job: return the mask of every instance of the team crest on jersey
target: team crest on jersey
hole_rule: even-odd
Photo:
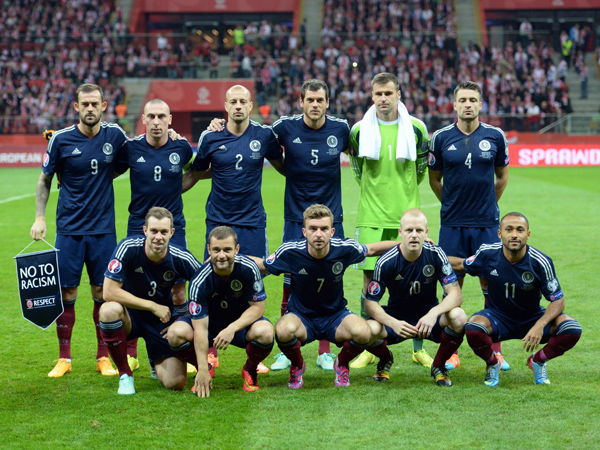
[[[337,147],[338,143],[337,137],[332,135],[327,138],[327,145],[330,147]]]
[[[261,148],[261,143],[257,140],[252,140],[249,145],[250,149],[254,152],[258,152]]]
[[[551,280],[550,280],[547,285],[549,291],[554,293],[558,288],[559,285],[557,279],[555,278]]]
[[[175,279],[175,272],[168,270],[170,271],[166,271],[163,275],[163,279],[168,282],[169,282]]]
[[[435,156],[434,157],[433,153],[429,153],[428,158],[428,164],[430,165],[434,165],[436,161]]]
[[[485,140],[481,140],[479,144],[479,148],[483,151],[488,151],[491,149],[491,145],[489,141]]]
[[[426,265],[423,269],[423,273],[426,277],[430,277],[434,274],[435,270],[433,266],[431,265]]]
[[[120,272],[122,268],[122,264],[119,260],[115,259],[114,259],[109,263],[108,268],[109,272],[114,273],[118,273]]]
[[[190,314],[194,316],[200,314],[202,310],[202,307],[198,303],[194,301],[190,301],[189,304],[189,310]]]
[[[113,149],[112,144],[108,143],[105,143],[102,148],[103,153],[106,155],[110,155],[113,153]]]
[[[268,264],[272,264],[275,261],[276,257],[274,253],[272,254],[266,259],[266,263]]]
[[[337,275],[341,273],[343,269],[343,263],[339,261],[335,263],[332,268],[333,273]]]
[[[532,283],[534,280],[534,276],[531,272],[527,271],[525,271],[522,275],[522,280],[526,283]]]
[[[169,156],[169,161],[170,163],[175,165],[179,164],[180,160],[180,156],[176,153],[171,153]]]
[[[447,263],[443,265],[442,270],[443,274],[446,275],[450,275],[452,272],[452,268],[450,264],[448,263]]]
[[[47,152],[44,156],[43,161],[43,166],[46,167],[48,165],[49,161],[49,156]]]
[[[472,256],[471,256],[465,260],[465,262],[467,265],[471,265],[474,261],[475,259],[475,255],[474,255]]]
[[[243,286],[241,282],[239,280],[235,279],[231,282],[230,286],[233,291],[238,292],[242,290]]]
[[[378,282],[374,281],[371,281],[368,286],[368,293],[371,295],[378,295],[381,290],[381,288]]]
[[[263,290],[263,283],[261,279],[260,281],[256,281],[253,286],[255,292],[261,292],[259,291]]]

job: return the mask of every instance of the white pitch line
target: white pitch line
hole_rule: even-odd
[[[35,195],[35,193],[28,193],[30,194],[25,194],[18,196],[12,197],[5,199],[0,200],[0,204],[3,204],[19,200],[30,197],[34,197]]]

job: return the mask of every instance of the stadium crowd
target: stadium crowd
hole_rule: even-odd
[[[506,116],[502,123],[498,117],[486,119],[508,130],[534,131],[572,110],[565,77],[569,66],[580,72],[582,56],[591,37],[589,28],[573,27],[561,40],[572,42],[568,58],[564,56],[558,65],[553,60],[553,49],[544,42],[536,42],[525,29],[520,38],[503,46],[457,45],[454,4],[450,1],[416,0],[412,2],[325,0],[320,46],[313,49],[306,41],[306,24],[302,22],[297,33],[292,33],[287,25],[264,21],[235,27],[229,76],[256,79],[257,104],[262,105],[277,97],[275,113],[280,116],[302,112],[297,100],[302,81],[315,77],[328,82],[331,92],[330,113],[357,121],[370,104],[369,83],[374,74],[385,71],[397,74],[408,111],[425,121],[429,129],[437,129],[452,113],[452,91],[458,80],[471,79],[483,86],[483,116]],[[108,103],[106,119],[113,120],[116,106],[125,102],[125,91],[114,82],[119,76],[175,78],[196,78],[200,69],[210,69],[210,77],[216,77],[220,57],[208,43],[195,41],[192,36],[171,42],[161,34],[155,47],[142,40],[128,40],[121,10],[112,3],[95,0],[46,3],[35,0],[23,0],[12,3],[0,13],[0,88],[0,133],[26,133],[45,128],[58,128],[77,119],[72,113],[73,85],[81,81],[98,83],[104,87]]]
[[[81,82],[93,82],[102,85],[109,105],[105,117],[109,120],[113,120],[115,107],[126,99],[124,89],[113,82],[113,71],[121,56],[115,52],[112,40],[113,30],[110,25],[113,14],[116,18],[114,30],[123,29],[119,11],[114,8],[113,2],[89,1],[41,2],[37,0],[23,0],[9,3],[0,13],[0,119],[0,133],[34,133],[47,128],[59,128],[77,121],[77,116],[72,107],[77,84]]]

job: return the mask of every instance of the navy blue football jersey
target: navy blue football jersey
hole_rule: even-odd
[[[143,234],[143,228],[148,210],[154,206],[159,206],[167,209],[174,215],[174,226],[177,231],[185,231],[185,221],[183,213],[182,186],[183,167],[189,163],[193,156],[193,151],[187,140],[183,139],[174,141],[169,138],[167,143],[159,148],[155,148],[147,142],[145,133],[127,142],[119,156],[116,169],[120,174],[130,169],[131,200],[129,207],[129,215],[127,235],[130,236]]]
[[[317,317],[334,313],[346,307],[348,301],[344,298],[343,283],[343,274],[348,266],[363,261],[367,254],[367,247],[350,239],[331,238],[330,243],[330,250],[326,257],[321,259],[316,259],[308,253],[307,240],[290,241],[283,244],[271,255],[265,261],[265,267],[271,273],[277,275],[284,273],[291,273],[291,291],[288,306],[288,311],[297,312],[307,317]]]
[[[170,243],[166,257],[162,261],[155,263],[149,260],[145,252],[145,238],[125,238],[117,245],[104,276],[123,284],[122,289],[136,296],[168,307],[173,308],[171,289],[177,281],[190,280],[201,265],[191,253]],[[141,311],[149,318],[159,319],[148,311]]]
[[[42,168],[43,173],[49,176],[57,174],[60,189],[56,213],[57,233],[65,235],[87,235],[115,233],[115,223],[113,179],[117,154],[127,140],[125,133],[118,125],[102,122],[98,133],[92,138],[87,137],[74,125],[53,133],[48,145]]]
[[[347,121],[327,115],[324,125],[317,130],[311,128],[303,121],[303,115],[296,115],[291,117],[283,117],[274,123],[273,129],[285,151],[285,159],[286,183],[284,205],[284,219],[289,221],[302,222],[304,210],[309,206],[316,203],[324,204],[329,207],[334,216],[334,223],[342,223],[343,219],[341,185],[340,154],[348,148],[350,131]]]
[[[390,290],[388,304],[382,307],[386,313],[395,318],[410,321],[416,321],[426,314],[431,308],[438,304],[436,293],[437,281],[444,287],[458,280],[450,264],[446,255],[441,248],[426,241],[420,256],[414,262],[409,262],[403,257],[399,245],[392,248],[382,255],[377,262],[367,290],[366,299],[378,302],[382,299],[386,289]]]
[[[198,154],[192,165],[193,171],[206,171],[210,166],[212,174],[212,183],[206,206],[206,217],[217,223],[258,228],[264,228],[266,224],[266,214],[263,206],[261,193],[262,175],[264,159],[273,160],[280,159],[281,149],[273,132],[269,127],[250,121],[248,128],[240,137],[229,132],[226,128],[221,132],[206,131],[202,133],[198,145]]]
[[[560,299],[564,296],[556,276],[552,260],[537,249],[527,245],[527,252],[521,260],[515,263],[510,263],[503,254],[503,243],[496,243],[481,246],[475,255],[468,258],[463,262],[466,273],[488,279],[489,300],[486,307],[499,310],[517,320],[527,318],[542,308],[540,302],[542,295],[550,302]]]
[[[232,273],[226,278],[222,278],[215,273],[210,262],[205,263],[192,279],[189,286],[189,311],[192,319],[201,319],[207,316],[220,323],[229,324],[238,319],[249,306],[249,302],[257,302],[266,300],[266,295],[260,271],[254,261],[244,255],[238,254],[235,259]]]
[[[496,198],[495,187],[495,168],[509,165],[508,143],[502,129],[480,122],[479,127],[469,135],[462,133],[455,123],[435,132],[430,142],[429,169],[443,172],[443,182],[441,216],[441,226],[469,227],[488,227],[498,225],[499,219],[499,209]]]

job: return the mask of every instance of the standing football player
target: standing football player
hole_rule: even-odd
[[[34,240],[42,240],[46,235],[46,208],[54,173],[58,176],[59,193],[56,216],[56,248],[60,250],[58,256],[64,312],[56,321],[59,346],[59,359],[54,368],[48,373],[48,377],[61,377],[72,370],[71,340],[75,319],[75,306],[84,263],[88,272],[93,302],[93,319],[96,327],[97,347],[97,370],[107,376],[117,375],[109,359],[108,349],[100,337],[98,313],[103,301],[104,270],[116,243],[113,180],[116,158],[127,138],[124,131],[117,125],[100,121],[107,106],[102,89],[95,84],[83,84],[77,88],[74,109],[79,113],[79,123],[55,132],[50,139],[36,190],[36,219],[29,233]]]
[[[482,107],[481,90],[480,86],[470,81],[459,83],[454,92],[454,108],[457,113],[457,122],[435,132],[430,142],[429,175],[430,186],[441,203],[441,223],[439,235],[439,244],[446,254],[465,258],[475,253],[481,245],[498,242],[499,201],[507,185],[509,170],[509,157],[507,140],[502,130],[479,121],[479,113]],[[510,366],[504,359],[501,353],[500,343],[496,343],[494,348],[503,370],[509,370]],[[455,369],[460,363],[458,354],[454,354],[446,363],[447,369]],[[484,276],[480,281],[484,299],[488,298],[487,281]],[[464,281],[462,274],[458,280],[461,287]]]

